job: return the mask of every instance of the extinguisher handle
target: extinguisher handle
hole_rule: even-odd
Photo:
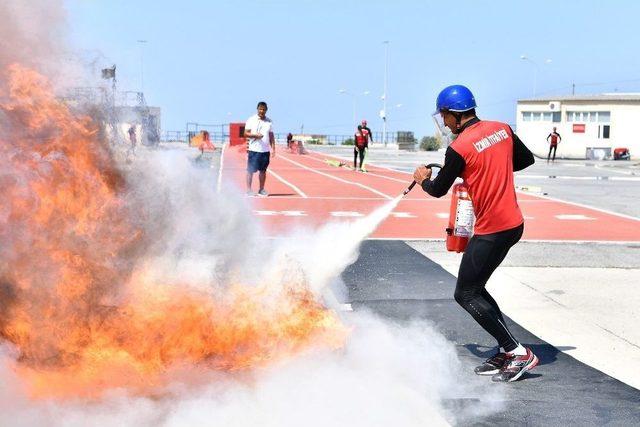
[[[416,185],[416,181],[414,180],[403,192],[403,196],[404,196],[410,192],[414,187]],[[425,166],[429,169],[436,168],[442,168],[442,165],[437,163],[431,163]]]

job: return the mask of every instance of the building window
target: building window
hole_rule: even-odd
[[[605,123],[607,123],[611,121],[610,118],[610,112],[598,112],[598,122]]]
[[[539,112],[534,112],[532,113],[533,119],[533,121],[541,121],[542,114]]]
[[[543,116],[542,119],[544,121],[552,121],[552,113],[550,112],[543,112],[542,115]]]
[[[581,122],[579,123],[594,122],[606,123],[610,122],[610,111],[567,111],[566,113],[568,122]]]
[[[531,121],[532,119],[531,117],[532,113],[530,112],[522,112],[523,120],[524,121]]]
[[[559,123],[561,120],[561,113],[559,112],[553,112],[552,115],[552,121],[556,123]]]
[[[610,135],[610,125],[603,125],[603,129],[602,136],[603,134],[603,139],[609,139]]]

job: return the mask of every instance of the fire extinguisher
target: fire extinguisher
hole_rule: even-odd
[[[446,247],[448,251],[464,252],[469,240],[473,233],[474,217],[474,212],[472,202],[468,191],[468,187],[465,182],[455,184],[452,189],[452,193],[448,226],[446,230],[447,235],[446,240]]]

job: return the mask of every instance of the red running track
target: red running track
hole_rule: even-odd
[[[347,220],[366,215],[401,193],[411,180],[411,174],[367,164],[368,173],[360,173],[345,167],[335,167],[326,162],[331,156],[315,153],[304,155],[290,154],[282,148],[272,160],[268,172],[266,187],[270,194],[267,198],[258,197],[252,198],[254,213],[264,224],[269,233],[278,236],[298,227],[317,227],[329,221]],[[596,209],[519,192],[518,199],[525,218],[524,240],[567,241],[640,242],[640,220]],[[439,199],[431,198],[419,188],[405,196],[393,212],[378,228],[371,237],[378,238],[409,240],[420,239],[443,239],[449,211],[449,195]],[[225,149],[223,163],[222,180],[225,185],[231,183],[243,191],[246,171],[246,153],[235,147]],[[257,185],[257,174],[254,178],[254,191]]]

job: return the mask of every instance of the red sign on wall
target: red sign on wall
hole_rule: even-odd
[[[585,129],[586,125],[584,124],[573,124],[573,133],[585,133]]]

